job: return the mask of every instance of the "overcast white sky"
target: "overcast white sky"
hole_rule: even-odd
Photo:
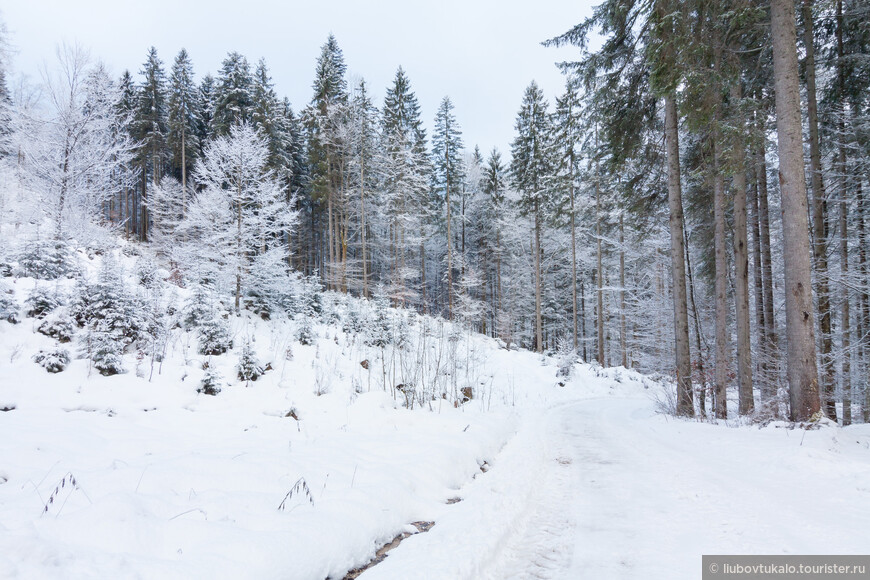
[[[564,79],[553,63],[576,58],[577,50],[540,47],[540,42],[566,31],[587,16],[599,0],[446,0],[419,2],[404,0],[359,1],[347,0],[292,2],[257,0],[194,2],[182,0],[129,1],[125,0],[0,0],[0,9],[17,52],[13,62],[14,69],[38,82],[41,63],[53,61],[56,44],[76,42],[90,49],[92,57],[102,59],[116,75],[129,68],[136,78],[149,46],[155,46],[168,71],[178,50],[184,46],[191,56],[197,76],[216,72],[227,52],[234,50],[246,55],[253,67],[261,56],[266,59],[279,96],[287,96],[297,112],[310,100],[315,60],[330,31],[334,33],[344,54],[350,75],[365,77],[378,107],[399,65],[406,70],[419,99],[425,124],[430,128],[441,97],[450,95],[468,147],[479,144],[484,154],[496,145],[506,154],[513,135],[513,124],[525,87],[535,78],[551,102],[563,90]]]

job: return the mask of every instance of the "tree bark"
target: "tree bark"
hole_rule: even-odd
[[[577,283],[576,231],[575,217],[575,193],[573,169],[575,160],[573,146],[569,156],[569,174],[570,216],[572,260],[572,287],[573,347],[576,354],[578,348],[578,306]]]
[[[821,369],[820,381],[822,398],[826,415],[836,421],[836,409],[834,389],[834,362],[832,352],[832,328],[827,256],[828,218],[822,174],[815,73],[813,23],[812,10],[810,0],[802,0],[802,8],[804,23],[804,40],[806,51],[805,63],[807,87],[811,179],[813,206],[813,255],[816,272],[816,292],[818,304],[820,341]]]
[[[756,152],[756,179],[758,184],[759,230],[760,235],[761,271],[764,296],[764,317],[765,329],[762,335],[761,353],[763,374],[762,387],[768,395],[762,397],[766,401],[771,401],[776,395],[776,388],[779,378],[779,360],[778,339],[774,314],[773,281],[767,177],[766,150],[766,133],[763,120],[758,118],[759,143]]]
[[[819,387],[816,360],[811,284],[810,244],[808,234],[806,189],[800,111],[800,98],[794,5],[793,0],[771,0],[771,21],[773,44],[774,79],[780,166],[779,174],[782,202],[783,250],[785,277],[787,356],[787,373],[790,397],[790,416],[792,420],[804,421],[810,418],[820,410]]]
[[[734,239],[736,323],[737,329],[737,360],[738,366],[737,375],[739,399],[738,411],[740,415],[748,415],[754,411],[751,352],[748,252],[746,175],[745,170],[745,145],[743,135],[743,118],[738,106],[742,97],[738,79],[730,88],[731,104],[736,110],[737,129],[735,133],[732,148],[733,182]]]
[[[848,216],[847,193],[847,156],[844,142],[845,134],[844,105],[837,116],[837,126],[840,137],[837,158],[837,171],[839,186],[840,210],[839,214],[840,244],[840,260],[842,284],[841,326],[842,338],[842,380],[843,406],[842,419],[844,427],[852,423],[851,400],[851,361],[850,294],[847,284],[849,267]],[[844,57],[842,0],[836,0],[837,80],[840,98],[844,100],[846,86],[844,66]]]
[[[683,231],[684,227],[680,171],[678,126],[676,100],[674,93],[669,93],[664,97],[665,105],[665,137],[667,153],[667,164],[671,268],[673,280],[673,298],[675,341],[675,351],[677,382],[677,413],[686,416],[694,416],[691,376],[691,364],[689,344],[688,317],[686,289],[686,273],[684,259]]]
[[[766,354],[765,356],[767,328],[765,317],[764,290],[762,272],[761,243],[758,196],[759,186],[756,176],[753,184],[748,190],[748,197],[747,202],[749,209],[749,218],[752,235],[752,262],[754,289],[756,332],[758,339],[758,355],[756,361],[756,378],[760,387],[761,405],[767,403],[772,397],[769,390]]]
[[[600,186],[598,178],[598,165],[596,160],[596,180],[595,184],[596,206],[596,227],[597,249],[597,274],[596,278],[597,286],[597,361],[601,366],[605,366],[604,353],[605,349],[604,332],[603,293],[603,277],[601,227]]]
[[[542,322],[542,311],[541,248],[541,226],[540,203],[536,198],[535,205],[535,234],[534,238],[535,264],[535,315],[536,349],[539,353],[543,351]]]
[[[716,418],[727,419],[728,342],[728,323],[729,307],[727,298],[728,280],[728,270],[726,254],[725,223],[725,204],[724,177],[722,173],[720,136],[718,128],[718,120],[714,120],[712,139],[713,143],[713,158],[712,175],[714,195],[714,246],[715,280],[714,288],[715,302],[715,357],[714,380],[714,406]]]
[[[619,234],[620,252],[619,272],[620,282],[620,338],[621,364],[624,368],[628,368],[627,358],[626,331],[625,287],[625,262],[624,239],[624,217],[620,213],[619,224],[620,230]]]
[[[688,276],[688,294],[691,304],[694,320],[694,332],[696,347],[697,367],[700,383],[698,393],[699,410],[701,417],[706,417],[706,397],[707,391],[705,361],[704,360],[704,350],[701,337],[701,328],[700,319],[695,298],[694,277],[690,257],[688,233],[684,231],[685,254],[686,268]]]

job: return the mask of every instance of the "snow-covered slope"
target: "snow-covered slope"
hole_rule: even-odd
[[[259,361],[272,369],[248,385],[234,378],[242,341],[226,354],[210,357],[196,354],[196,334],[176,328],[161,366],[129,352],[125,358],[126,373],[104,378],[78,357],[62,373],[50,374],[30,359],[38,350],[52,348],[55,340],[34,331],[41,321],[21,315],[21,324],[0,321],[0,491],[0,578],[226,578],[337,579],[372,560],[381,546],[403,532],[416,532],[413,522],[435,522],[428,531],[410,536],[360,578],[662,578],[698,578],[701,553],[865,553],[868,547],[862,530],[870,514],[870,431],[864,426],[802,430],[782,425],[732,427],[667,418],[654,412],[660,384],[631,371],[576,364],[570,379],[559,378],[556,359],[507,349],[490,339],[460,333],[436,321],[393,311],[393,320],[403,319],[403,352],[369,343],[345,324],[354,305],[327,294],[325,313],[312,327],[316,339],[308,346],[296,341],[301,321],[275,317],[269,322],[247,313],[229,319],[235,337],[249,337]],[[217,397],[197,393],[206,363],[223,378]],[[36,283],[29,279],[5,280],[20,305]],[[415,375],[419,389],[409,398],[406,382]],[[461,388],[472,387],[474,398],[461,404]],[[80,336],[68,348],[75,354]]]

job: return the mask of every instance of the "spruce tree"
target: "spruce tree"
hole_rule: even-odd
[[[204,152],[207,142],[215,136],[214,129],[214,118],[216,105],[217,91],[217,87],[215,79],[211,74],[206,74],[202,79],[198,88],[198,99],[200,107],[198,121],[196,125],[196,135],[199,147],[198,156],[201,157]]]
[[[446,274],[448,299],[447,306],[448,320],[453,318],[454,295],[453,280],[453,247],[452,214],[463,179],[461,130],[453,114],[453,105],[448,96],[442,100],[435,118],[435,130],[433,136],[432,158],[433,162],[433,181],[435,193],[445,208],[446,250]]]
[[[223,62],[215,82],[214,105],[213,116],[211,120],[211,129],[215,137],[228,135],[232,127],[251,121],[253,110],[253,79],[247,59],[237,52],[230,52]]]
[[[339,273],[344,270],[343,211],[341,195],[344,176],[342,172],[343,142],[339,129],[346,111],[347,101],[346,67],[342,52],[334,36],[330,34],[316,62],[312,99],[304,114],[307,137],[309,175],[308,186],[313,207],[321,212],[325,205],[326,215],[326,274],[328,286],[333,289],[339,289],[341,284]]]
[[[411,284],[416,275],[412,263],[419,261],[420,304],[426,304],[426,252],[424,243],[430,207],[429,199],[431,166],[426,144],[426,134],[422,124],[418,102],[405,71],[400,67],[395,75],[393,84],[386,92],[381,120],[381,142],[378,163],[382,181],[379,212],[384,220],[386,228],[382,253],[386,258],[380,278],[388,284],[387,291],[396,305],[418,298]]]
[[[143,83],[139,89],[136,109],[134,134],[140,145],[138,160],[140,164],[142,193],[139,222],[141,240],[146,240],[149,223],[147,208],[147,198],[148,182],[157,184],[162,176],[166,159],[166,142],[168,130],[167,122],[168,104],[165,74],[162,61],[158,58],[156,48],[150,47],[146,60],[140,73],[143,78]]]
[[[538,352],[543,352],[542,313],[542,231],[552,205],[553,154],[550,140],[552,133],[548,111],[548,105],[540,88],[533,81],[525,91],[522,106],[518,114],[515,127],[517,134],[511,146],[512,158],[510,167],[513,184],[520,195],[519,203],[523,213],[532,216],[534,223],[534,243],[535,313],[535,345]]]
[[[197,126],[199,122],[200,94],[194,79],[193,65],[185,49],[181,49],[175,59],[172,69],[169,82],[168,117],[168,128],[167,143],[169,148],[173,175],[181,182],[183,195],[182,208],[186,205],[187,181],[199,152]]]

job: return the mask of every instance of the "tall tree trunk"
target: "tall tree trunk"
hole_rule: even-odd
[[[715,413],[717,418],[727,419],[728,342],[728,323],[729,307],[727,298],[728,278],[728,270],[726,254],[725,213],[725,202],[724,179],[721,163],[721,147],[718,120],[714,120],[713,139],[713,160],[712,175],[714,195],[714,248],[715,270],[715,353],[714,386]]]
[[[577,267],[576,246],[575,203],[575,188],[573,172],[574,165],[575,164],[573,146],[569,158],[569,184],[570,206],[571,245],[572,253],[572,291],[573,347],[576,354],[578,347],[578,307],[577,284]]]
[[[689,344],[688,318],[686,288],[686,273],[684,260],[683,233],[684,226],[680,172],[678,126],[676,100],[674,93],[669,93],[664,97],[665,105],[665,137],[667,153],[668,192],[671,266],[673,281],[673,298],[677,384],[677,413],[688,417],[694,415],[693,397],[691,379],[691,364]]]
[[[858,261],[858,277],[862,289],[858,296],[857,326],[856,331],[860,341],[859,354],[859,370],[866,371],[866,361],[867,347],[865,335],[868,331],[868,324],[870,324],[870,298],[866,292],[868,276],[866,249],[866,238],[863,191],[860,175],[855,184],[856,218]],[[870,422],[870,384],[867,380],[866,373],[862,372],[864,393],[864,399],[862,408],[863,422],[866,423]]]
[[[542,320],[542,282],[541,259],[541,227],[540,203],[536,198],[535,203],[535,238],[534,242],[535,262],[535,317],[536,349],[539,353],[543,351]]]
[[[785,278],[787,354],[787,373],[790,397],[790,416],[792,420],[807,420],[820,410],[819,387],[816,360],[811,282],[810,245],[808,234],[806,189],[800,111],[800,93],[796,41],[795,8],[793,0],[771,0],[771,20],[773,44],[774,79],[780,166],[779,175],[782,201],[783,247]]]
[[[823,187],[818,122],[814,52],[813,19],[810,0],[802,0],[802,8],[804,23],[804,40],[806,51],[805,63],[807,87],[811,180],[813,204],[813,255],[816,271],[816,292],[818,303],[820,342],[821,368],[820,378],[822,399],[826,415],[836,421],[836,406],[834,388],[834,362],[832,353],[831,312],[827,257],[828,220],[824,186]]]
[[[746,415],[754,412],[754,403],[752,377],[750,321],[747,216],[747,203],[745,163],[745,145],[743,135],[743,118],[738,106],[742,98],[739,80],[730,87],[731,100],[736,112],[737,127],[732,147],[733,183],[735,285],[737,344],[739,414]]]
[[[704,356],[704,350],[701,337],[701,328],[700,319],[695,298],[694,277],[690,257],[688,233],[684,231],[685,257],[686,268],[688,275],[688,295],[691,302],[691,306],[694,320],[694,331],[696,347],[697,367],[700,383],[698,393],[698,397],[699,409],[701,417],[706,417],[706,397],[707,391],[705,361]]]
[[[585,285],[585,276],[581,274],[579,290],[580,294],[580,334],[582,349],[582,356],[584,361],[588,363],[588,354],[586,336],[586,318]]]
[[[770,226],[768,195],[766,153],[766,133],[763,120],[759,116],[758,123],[759,139],[755,166],[758,189],[759,224],[762,280],[764,296],[764,317],[765,329],[762,336],[763,344],[761,351],[766,371],[763,380],[762,387],[768,391],[766,401],[771,401],[776,395],[776,386],[779,380],[779,359],[778,338],[774,314],[774,302]]]
[[[237,262],[236,275],[235,304],[235,309],[238,314],[240,307],[241,281],[242,277],[242,257],[243,253],[242,242],[242,187],[240,178],[237,193],[237,219],[236,248],[236,258]]]
[[[445,181],[446,199],[447,261],[447,280],[448,302],[448,319],[453,320],[453,291],[452,268],[452,249],[451,216],[450,183],[449,136],[449,132],[445,138],[445,163],[446,177]],[[537,227],[537,212],[536,214],[536,229]]]
[[[620,229],[619,234],[620,252],[619,257],[620,297],[620,339],[621,363],[624,368],[628,368],[627,358],[626,335],[626,320],[625,297],[625,262],[624,239],[624,217],[620,213],[619,224]]]
[[[601,217],[600,186],[598,178],[598,165],[596,160],[596,180],[595,184],[596,206],[596,227],[597,249],[597,274],[596,278],[597,282],[597,358],[598,362],[601,366],[605,366],[604,353],[605,349],[604,330],[603,286],[602,242],[601,235]]]
[[[181,218],[185,218],[186,208],[186,197],[187,189],[186,185],[187,181],[186,156],[186,137],[185,133],[186,129],[185,124],[182,124],[181,145],[181,155],[182,191]]]
[[[764,290],[762,274],[762,267],[758,196],[759,186],[757,177],[753,180],[753,184],[748,190],[748,200],[750,226],[752,233],[752,262],[754,289],[756,332],[758,339],[758,352],[756,367],[756,375],[760,388],[761,404],[764,405],[773,398],[769,385],[769,379],[767,371],[766,343],[767,325],[765,318]]]
[[[365,155],[362,151],[360,159],[360,196],[361,218],[361,243],[362,259],[363,297],[369,298],[368,281],[367,242],[365,202]]]
[[[839,214],[840,244],[840,259],[842,283],[841,327],[842,331],[842,377],[843,407],[842,418],[844,427],[852,423],[851,400],[851,378],[850,293],[847,285],[849,265],[848,236],[847,172],[847,156],[844,142],[845,134],[845,102],[837,116],[837,129],[840,137],[837,158],[837,172],[839,184],[840,210]],[[843,36],[842,0],[836,0],[837,81],[840,98],[845,99],[846,86],[844,64],[845,54]]]

